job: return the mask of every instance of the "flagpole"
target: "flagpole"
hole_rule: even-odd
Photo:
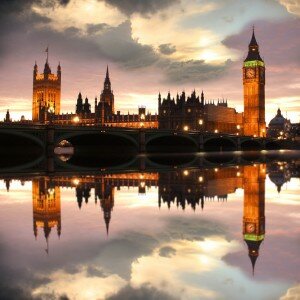
[[[48,64],[48,56],[49,48],[48,50],[49,46],[48,45],[45,52],[47,53],[46,61]]]

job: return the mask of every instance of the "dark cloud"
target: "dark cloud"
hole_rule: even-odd
[[[134,288],[129,285],[121,289],[118,293],[107,298],[107,300],[174,300],[179,299],[172,296],[155,288],[150,286],[144,285],[138,288]]]
[[[165,247],[160,248],[159,253],[160,256],[165,257],[170,257],[176,254],[176,249],[173,249],[175,248],[169,246],[165,246]]]
[[[165,55],[170,55],[176,52],[176,46],[169,43],[165,44],[163,44],[159,45],[159,49],[160,53],[164,54]]]
[[[100,0],[103,1],[109,5],[116,7],[123,13],[129,16],[133,14],[134,13],[138,13],[145,16],[148,16],[155,13],[159,12],[168,7],[180,3],[180,0],[126,0]]]
[[[116,62],[121,63],[124,67],[131,68],[137,68],[146,67],[152,65],[159,59],[152,47],[148,45],[141,44],[136,40],[132,39],[132,30],[130,21],[126,21],[116,27],[112,27],[104,32],[106,33],[100,35],[96,37],[96,42],[99,46],[99,48],[104,56],[105,56]]]
[[[107,274],[101,269],[95,266],[93,266],[89,265],[86,270],[88,276],[93,277],[98,277],[103,278],[107,277]]]
[[[108,24],[104,23],[101,23],[97,24],[88,24],[87,27],[87,34],[92,35],[102,33],[102,32],[110,27]]]
[[[166,80],[173,83],[182,83],[197,82],[206,81],[218,78],[224,75],[231,64],[231,60],[228,60],[224,63],[220,65],[214,65],[206,63],[204,60],[190,60],[186,61],[168,61],[165,66],[165,72],[167,77]]]

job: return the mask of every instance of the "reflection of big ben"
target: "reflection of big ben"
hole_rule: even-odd
[[[244,206],[243,227],[243,231],[244,239],[248,247],[249,253],[249,257],[251,261],[254,273],[255,263],[259,254],[259,248],[261,243],[264,239],[265,229],[265,217],[264,213],[265,209],[265,176],[266,166],[263,164],[255,166],[244,166]]]
[[[33,179],[32,184],[33,210],[33,220],[34,234],[36,238],[38,233],[38,228],[43,228],[45,237],[47,242],[47,247],[46,251],[48,252],[48,239],[52,228],[56,226],[58,237],[61,233],[61,219],[60,196],[60,187],[51,187],[49,180],[43,177],[37,179]]]

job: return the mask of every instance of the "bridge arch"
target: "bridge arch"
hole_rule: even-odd
[[[113,132],[111,131],[106,133],[104,129],[102,132],[92,131],[71,132],[65,133],[60,135],[55,138],[55,145],[59,144],[61,141],[65,140],[72,143],[75,147],[76,145],[76,141],[77,141],[81,138],[88,137],[86,138],[92,137],[92,136],[96,138],[91,145],[95,144],[99,144],[100,140],[98,139],[101,137],[106,140],[110,138],[113,138],[117,145],[118,140],[123,142],[126,141],[126,142],[131,144],[138,149],[138,141],[131,136],[123,133]],[[75,139],[75,144],[74,142]]]
[[[198,147],[197,143],[194,138],[188,135],[181,134],[159,133],[161,134],[156,134],[146,138],[145,144],[146,146],[146,152],[153,152],[175,153],[192,152],[198,152]]]
[[[205,139],[203,146],[205,151],[235,151],[237,148],[236,141],[228,137],[212,137]]]
[[[256,139],[248,139],[241,141],[241,149],[242,151],[251,150],[261,150],[263,149],[263,145],[261,141]]]
[[[45,146],[43,138],[40,138],[32,134],[26,132],[14,130],[0,130],[0,138],[2,138],[2,142],[5,139],[7,139],[7,141],[12,140],[10,139],[14,137],[23,138],[23,143],[27,141],[26,140],[33,142],[34,144],[40,146],[43,150]],[[7,146],[10,146],[10,144],[7,144]],[[16,144],[15,142],[14,144]]]
[[[272,141],[266,141],[266,142],[265,146],[266,150],[279,150],[281,147],[279,142],[274,140],[270,140]]]

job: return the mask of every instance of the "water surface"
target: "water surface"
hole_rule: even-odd
[[[294,158],[287,162],[282,159],[271,160],[267,163],[236,164],[228,166],[182,167],[162,170],[140,171],[125,169],[111,173],[104,170],[96,172],[56,172],[49,174],[42,172],[15,174],[1,174],[0,179],[0,233],[1,299],[294,299],[288,296],[300,294],[300,181],[300,161]]]

